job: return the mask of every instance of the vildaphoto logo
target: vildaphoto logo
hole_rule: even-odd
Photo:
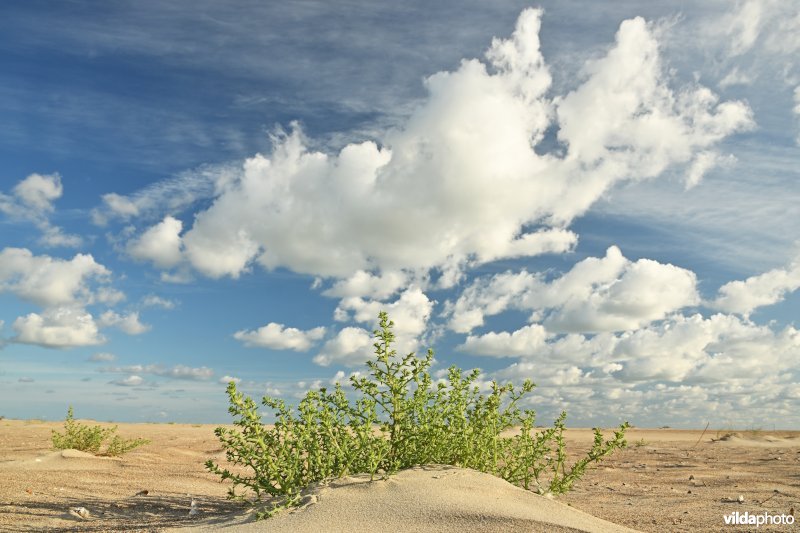
[[[737,511],[723,516],[726,525],[755,525],[757,528],[763,525],[793,525],[795,521],[794,515],[789,514],[771,515],[766,512],[758,514],[747,512],[739,512]]]

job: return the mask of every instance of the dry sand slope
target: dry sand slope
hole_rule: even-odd
[[[254,531],[624,531],[750,531],[755,527],[724,525],[723,516],[734,511],[778,515],[800,510],[800,432],[744,433],[720,440],[722,433],[674,430],[630,430],[628,438],[630,445],[581,479],[573,492],[554,501],[517,488],[492,476],[450,467],[426,467],[403,472],[385,481],[370,482],[359,477],[341,479],[316,488],[300,511],[281,514],[265,522],[252,523],[250,515],[238,505],[225,499],[227,486],[203,469],[205,459],[223,459],[223,453],[210,425],[120,424],[121,436],[150,438],[153,442],[120,458],[95,457],[75,451],[54,452],[50,448],[50,430],[62,428],[62,423],[0,420],[0,531],[184,531],[199,530]],[[592,433],[584,430],[568,430],[569,451],[576,453],[589,447]],[[792,531],[800,526],[759,527],[758,531]],[[89,511],[86,519],[68,513],[79,506]],[[190,515],[192,499],[196,512]]]

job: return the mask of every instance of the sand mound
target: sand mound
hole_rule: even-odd
[[[768,448],[800,447],[800,440],[796,437],[783,437],[767,434],[753,433],[755,434],[745,434],[733,432],[724,435],[717,439],[713,439],[715,443],[731,446],[761,447]]]
[[[73,459],[77,458],[90,459],[94,459],[97,457],[90,453],[78,450],[72,449],[60,450],[60,459]],[[55,454],[59,454],[59,452],[54,452]]]
[[[110,463],[118,462],[119,458],[99,457],[92,454],[72,449],[68,449],[50,452],[31,459],[4,462],[3,469],[48,470],[73,470],[104,469],[108,467]]]
[[[283,512],[262,522],[253,522],[250,516],[244,514],[223,522],[219,517],[198,521],[193,529],[244,532],[266,531],[285,532],[349,531],[358,532],[391,531],[428,532],[495,531],[536,531],[627,532],[631,530],[592,516],[560,503],[514,486],[492,475],[446,466],[435,466],[405,470],[387,479],[370,482],[368,476],[347,477],[316,487],[305,497],[305,507],[291,512]]]

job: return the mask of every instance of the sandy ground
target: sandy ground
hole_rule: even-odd
[[[50,450],[51,429],[62,430],[62,422],[0,420],[0,531],[180,531],[203,530],[254,531],[628,531],[756,531],[755,526],[726,526],[722,516],[733,512],[776,515],[800,512],[800,432],[743,432],[720,440],[728,432],[631,429],[628,434],[629,447],[588,472],[571,493],[551,501],[487,475],[455,468],[430,467],[404,472],[386,481],[369,482],[361,478],[346,478],[315,489],[304,509],[254,524],[240,505],[225,499],[228,485],[205,471],[203,464],[209,458],[219,461],[225,457],[211,425],[158,424],[119,424],[120,436],[149,438],[152,443],[118,458],[95,457],[72,451]],[[570,429],[566,434],[570,451],[576,454],[591,444],[591,431]],[[757,528],[759,532],[800,530],[798,524]],[[87,509],[88,520],[69,514],[71,507]],[[190,516],[192,499],[198,512]]]

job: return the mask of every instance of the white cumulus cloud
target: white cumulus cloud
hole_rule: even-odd
[[[786,268],[779,268],[742,280],[731,281],[720,287],[718,297],[710,304],[715,308],[723,311],[742,314],[746,316],[759,307],[771,305],[783,300],[786,295],[800,288],[800,259],[796,259]]]
[[[699,303],[696,287],[696,276],[692,271],[646,259],[631,261],[625,258],[617,247],[611,246],[603,258],[587,258],[575,264],[570,271],[548,282],[539,274],[505,272],[486,279],[478,279],[465,289],[456,301],[447,303],[446,312],[450,317],[449,326],[454,331],[466,333],[483,324],[485,316],[496,315],[508,309],[532,310],[532,319],[542,322],[550,332],[594,332],[632,330],[664,318],[671,312]]]
[[[526,326],[512,333],[506,332],[491,332],[478,336],[469,335],[462,345],[457,348],[458,350],[475,355],[481,355],[499,357],[517,357],[534,354],[544,349],[548,334],[543,326],[535,324]]]
[[[336,297],[367,297],[381,300],[387,298],[409,282],[409,277],[407,273],[396,271],[391,271],[376,275],[359,269],[352,276],[338,281],[331,287],[322,292],[325,296]]]
[[[578,366],[582,368],[584,378],[610,386],[628,386],[647,383],[653,385],[663,382],[687,384],[704,383],[719,383],[731,380],[752,381],[769,378],[790,371],[800,355],[800,332],[790,325],[777,332],[766,326],[757,325],[732,315],[718,314],[705,318],[698,313],[690,316],[676,315],[658,323],[634,331],[589,336],[574,334],[549,340],[537,350],[518,353],[521,361],[498,373],[499,377],[519,379],[528,376],[546,385],[546,378],[556,372]],[[508,339],[509,335],[497,334],[491,338]],[[502,355],[501,351],[490,355]]]
[[[136,375],[131,375],[119,380],[114,380],[110,382],[110,383],[115,385],[129,387],[142,385],[144,383],[144,379],[140,376]]]
[[[493,40],[484,60],[464,60],[456,71],[433,74],[425,82],[429,95],[403,125],[386,133],[380,141],[349,144],[334,154],[312,151],[296,124],[287,134],[275,134],[273,153],[249,158],[239,173],[221,172],[210,207],[200,211],[182,236],[170,225],[168,254],[133,246],[143,258],[160,258],[162,269],[178,262],[180,249],[193,268],[210,277],[238,277],[256,263],[269,270],[280,267],[315,276],[339,278],[327,292],[334,296],[387,298],[408,273],[437,272],[440,286],[449,287],[461,280],[464,268],[495,260],[571,250],[578,237],[566,227],[616,183],[656,177],[673,165],[688,169],[689,183],[696,183],[710,167],[722,160],[713,147],[726,136],[752,126],[750,109],[742,102],[722,102],[709,90],[700,86],[671,88],[672,79],[662,64],[657,40],[651,27],[640,18],[624,21],[608,54],[585,65],[585,82],[566,95],[550,95],[551,76],[540,50],[541,10],[527,9],[520,16],[511,38]],[[550,127],[566,149],[561,153],[538,154],[535,149]]]
[[[19,197],[25,205],[40,211],[53,211],[52,202],[61,197],[63,193],[63,188],[59,174],[48,175],[32,174],[15,186],[14,191],[15,195]]]
[[[327,341],[318,354],[314,357],[313,361],[322,366],[329,366],[333,364],[340,364],[348,366],[359,366],[374,356],[373,349],[373,337],[371,332],[358,327],[345,327],[337,333],[335,337]]]
[[[145,231],[142,235],[130,242],[127,248],[130,255],[135,259],[151,261],[159,268],[172,268],[182,261],[181,240],[180,233],[183,226],[181,221],[171,216],[166,216],[161,222]]]
[[[323,326],[304,331],[296,328],[287,327],[282,324],[272,322],[252,331],[242,330],[233,334],[234,338],[242,342],[249,347],[257,347],[284,350],[307,351],[318,341],[323,338],[326,330]]]
[[[369,324],[374,328],[378,328],[378,314],[384,310],[395,324],[393,331],[396,337],[395,349],[403,353],[416,350],[420,336],[425,332],[434,304],[419,287],[411,287],[401,293],[399,297],[393,302],[389,303],[376,300],[368,300],[358,297],[349,297],[341,300],[334,313],[335,318],[340,321],[352,321]]]
[[[752,113],[747,105],[739,101],[720,102],[717,96],[705,87],[687,87],[677,92],[668,87],[669,78],[663,71],[657,42],[644,19],[636,18],[622,23],[616,37],[616,44],[606,56],[587,65],[588,80],[558,102],[559,138],[569,146],[565,163],[570,168],[567,188],[563,192],[572,201],[560,200],[555,214],[566,221],[584,211],[606,190],[617,181],[651,178],[659,175],[671,165],[691,163],[697,156],[705,159],[704,165],[708,166],[707,150],[726,136],[753,126]]]
[[[558,280],[547,288],[552,301],[561,307],[548,315],[544,323],[549,330],[563,332],[592,332],[630,330],[638,328],[665,317],[671,312],[700,303],[696,290],[696,275],[692,272],[670,264],[663,264],[647,259],[641,259],[635,262],[625,260],[619,272],[607,277],[599,276],[582,285],[582,279],[569,279],[569,283],[562,283],[565,279]],[[606,257],[616,262],[619,250],[611,247]]]
[[[11,292],[22,298],[44,306],[54,306],[89,302],[93,296],[89,284],[90,280],[106,282],[110,274],[109,270],[97,263],[91,255],[77,254],[70,260],[54,258],[46,255],[36,256],[29,250],[24,248],[4,248],[0,253],[0,291]]]
[[[12,326],[16,334],[13,341],[18,343],[38,345],[49,348],[64,348],[96,345],[105,342],[104,338],[99,332],[98,327],[91,314],[80,308],[68,307],[56,307],[47,309],[41,314],[33,313],[17,318]]]
[[[60,175],[56,173],[48,175],[34,173],[21,180],[13,189],[10,195],[0,193],[0,211],[13,219],[32,221],[42,232],[40,242],[46,246],[55,246],[76,247],[82,243],[82,239],[76,235],[66,234],[62,228],[51,224],[49,217],[54,210],[53,202],[61,197],[63,193],[63,187]]]
[[[614,351],[615,358],[624,366],[618,373],[620,379],[641,381],[662,379],[672,381],[693,380],[707,382],[716,382],[731,379],[749,379],[779,373],[800,356],[800,333],[790,326],[779,332],[772,331],[769,327],[756,325],[729,315],[717,314],[705,319],[698,315],[679,317],[658,327],[645,329],[621,337]]]
[[[115,327],[130,335],[138,335],[150,331],[151,325],[144,324],[140,321],[138,312],[132,312],[126,315],[121,315],[113,311],[109,310],[100,315],[97,322],[100,327]]]

